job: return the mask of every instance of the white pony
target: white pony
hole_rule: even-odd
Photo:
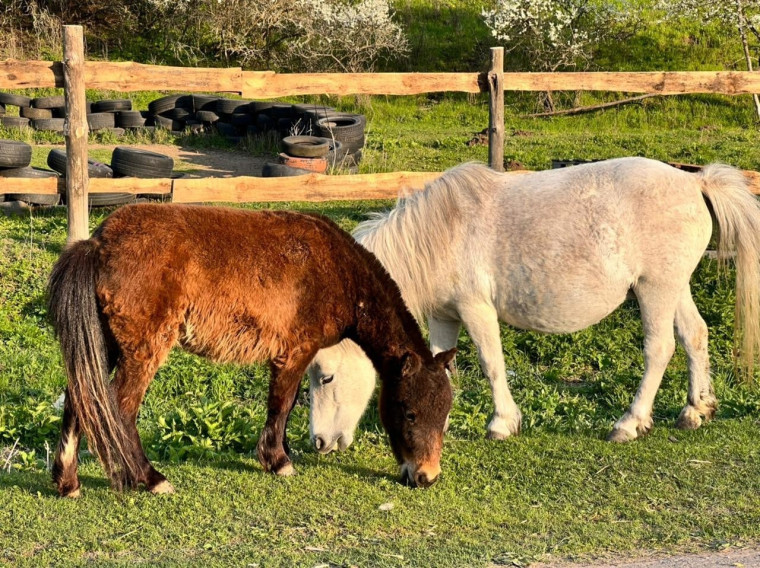
[[[357,240],[376,255],[397,282],[408,306],[419,320],[427,316],[433,354],[455,346],[461,325],[465,326],[479,354],[482,369],[492,385],[495,413],[488,427],[488,437],[500,439],[519,433],[522,416],[508,388],[499,330],[500,321],[522,329],[553,333],[575,332],[596,323],[616,309],[632,293],[637,298],[643,323],[645,370],[639,389],[628,411],[616,423],[608,439],[621,442],[635,439],[652,428],[652,405],[663,375],[675,348],[673,325],[687,354],[689,370],[688,402],[678,417],[678,427],[692,429],[713,417],[716,405],[709,372],[707,328],[692,299],[689,280],[707,246],[712,232],[711,211],[719,227],[721,257],[736,248],[737,332],[746,369],[750,371],[760,342],[760,207],[741,172],[728,166],[712,165],[697,173],[688,173],[645,158],[624,158],[513,177],[497,173],[482,165],[468,164],[452,168],[420,192],[399,200],[396,209],[359,224],[354,234]],[[374,372],[359,347],[347,341],[318,353],[310,368],[312,441],[321,453],[348,446],[374,387]]]

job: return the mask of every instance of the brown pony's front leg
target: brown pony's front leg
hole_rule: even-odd
[[[308,365],[318,350],[314,349],[307,352],[303,350],[296,356],[290,356],[285,362],[271,361],[271,375],[268,402],[268,417],[264,428],[260,436],[257,447],[258,458],[265,470],[285,477],[296,473],[289,458],[286,440],[286,426],[291,411],[295,404],[300,383]]]
[[[81,431],[67,391],[65,398],[62,424],[61,437],[56,453],[52,471],[54,482],[60,495],[64,497],[77,498],[80,494],[80,484],[77,473],[78,465],[78,455],[81,438]]]

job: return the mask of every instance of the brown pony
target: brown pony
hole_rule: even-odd
[[[216,361],[246,364],[269,360],[271,371],[267,420],[258,442],[258,457],[265,470],[288,476],[293,473],[285,435],[286,425],[305,369],[317,351],[349,337],[363,348],[382,377],[381,416],[405,482],[422,487],[432,484],[439,475],[443,431],[453,396],[445,371],[453,358],[454,350],[433,357],[393,281],[375,257],[325,217],[289,212],[257,212],[211,207],[147,204],[122,207],[103,222],[91,239],[75,243],[65,250],[52,271],[49,284],[49,308],[62,349],[68,380],[61,436],[54,463],[53,479],[61,496],[78,497],[77,456],[82,432],[117,489],[143,484],[154,494],[174,491],[168,480],[151,465],[142,448],[136,425],[137,412],[152,379],[174,345]],[[115,368],[113,383],[107,380]]]

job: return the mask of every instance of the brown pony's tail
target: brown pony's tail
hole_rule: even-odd
[[[724,263],[730,252],[736,250],[736,286],[735,327],[736,342],[739,352],[739,360],[747,379],[751,380],[756,359],[760,352],[760,203],[750,191],[748,181],[740,171],[728,166],[714,164],[706,167],[700,174],[703,193],[710,202],[719,230],[718,263]]]
[[[90,450],[97,455],[115,488],[120,489],[126,484],[133,485],[138,468],[128,440],[109,380],[108,354],[96,296],[97,258],[97,245],[92,239],[71,244],[63,253],[53,268],[48,284],[48,308],[60,345],[68,379],[67,395],[80,426],[87,438]]]

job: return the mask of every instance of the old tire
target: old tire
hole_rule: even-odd
[[[62,95],[53,96],[43,97],[36,98],[31,101],[31,106],[38,109],[50,109],[64,107],[65,105],[65,97]]]
[[[116,112],[115,121],[117,127],[124,128],[140,128],[146,124],[146,119],[140,111],[125,110]]]
[[[28,166],[31,162],[32,148],[30,145],[23,142],[10,140],[0,140],[0,168],[19,168]]]
[[[205,124],[214,124],[219,120],[219,116],[214,112],[210,110],[198,110],[195,114],[196,119]]]
[[[157,115],[167,111],[178,106],[183,106],[182,98],[187,96],[185,95],[170,95],[151,101],[148,105],[148,109],[152,115]],[[190,99],[190,105],[192,105],[192,99]]]
[[[306,175],[314,172],[306,170],[291,167],[281,164],[266,162],[262,169],[262,177],[288,177]]]
[[[316,173],[325,173],[328,166],[327,160],[323,157],[317,158],[307,158],[290,156],[282,152],[278,157],[281,164],[294,168],[301,169]]]
[[[47,165],[53,170],[65,177],[67,163],[65,151],[60,149],[52,149],[48,155],[47,160]],[[90,178],[113,178],[113,170],[107,165],[88,158],[88,174]]]
[[[21,107],[18,114],[22,117],[34,120],[35,119],[44,119],[53,118],[53,113],[51,109],[42,108],[26,107]]]
[[[65,118],[43,118],[39,119],[32,119],[32,125],[34,129],[41,131],[60,132],[64,132]]]
[[[115,176],[124,177],[153,178],[166,178],[170,177],[172,172],[174,163],[172,158],[163,154],[125,147],[116,147],[113,152],[111,166]]]
[[[8,116],[0,118],[0,125],[6,128],[28,128],[30,125],[30,120],[22,117],[11,116]]]
[[[107,128],[115,128],[115,115],[112,113],[92,113],[87,115],[88,128],[92,131],[96,131]]]
[[[363,137],[365,126],[365,122],[358,117],[361,115],[329,115],[326,117],[317,120],[317,127],[322,137],[333,138],[343,141]]]
[[[191,95],[193,111],[197,112],[200,111],[214,111],[216,108],[216,103],[220,97],[211,95],[200,95],[195,94]]]
[[[97,113],[105,112],[128,111],[132,111],[132,101],[129,99],[116,99],[112,100],[103,100],[92,103],[92,112]]]
[[[312,136],[288,136],[282,139],[281,144],[282,150],[287,154],[294,157],[309,158],[324,158],[330,150],[330,144],[326,139]]]
[[[7,93],[0,93],[0,103],[7,105],[22,107],[27,107],[31,106],[32,99],[26,96]]]

